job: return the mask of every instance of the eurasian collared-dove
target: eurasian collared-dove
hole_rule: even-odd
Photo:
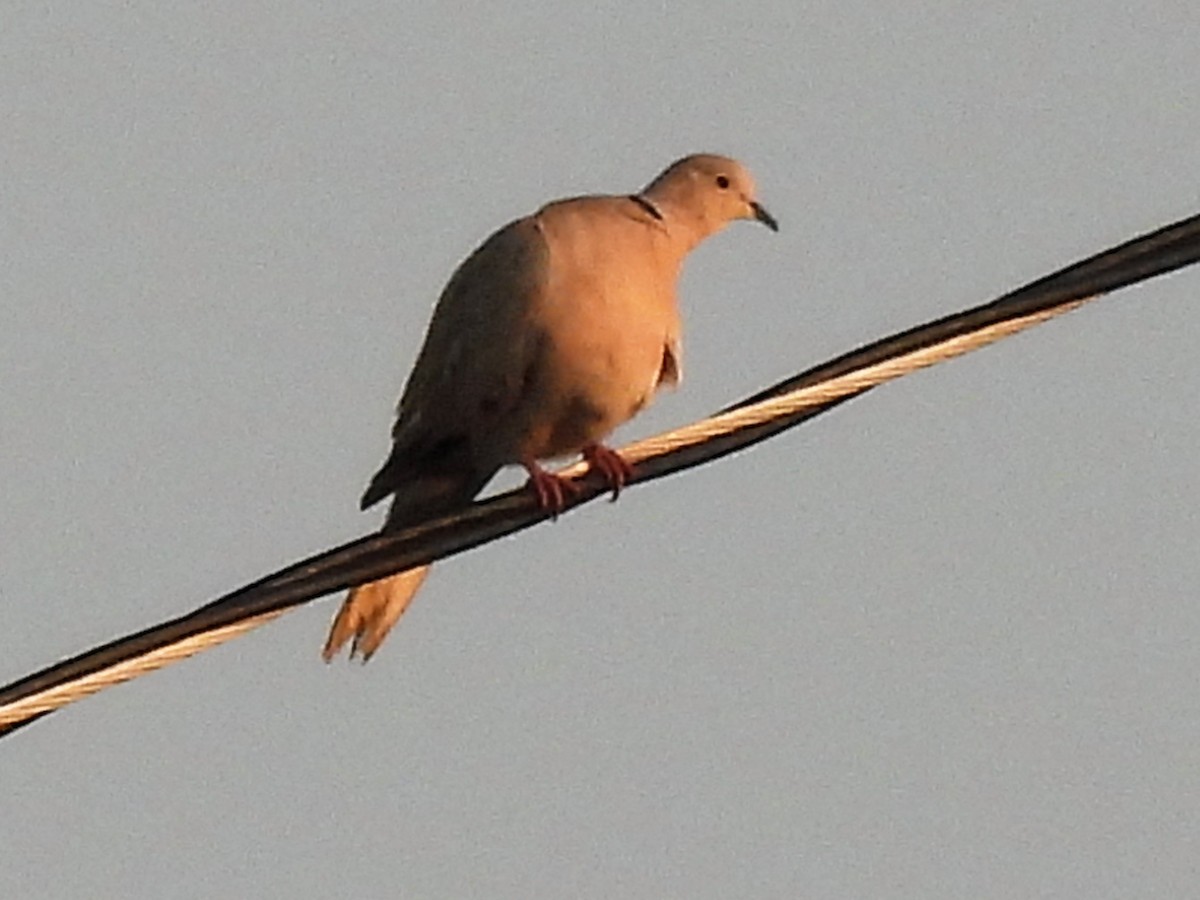
[[[629,476],[629,465],[600,442],[648,403],[660,386],[676,384],[680,377],[680,325],[675,290],[683,259],[694,247],[735,219],[755,219],[777,231],[777,223],[756,200],[752,177],[736,160],[714,155],[694,155],[673,163],[641,192],[631,195],[581,197],[554,202],[492,234],[455,272],[438,301],[426,338],[399,404],[391,454],[361,498],[364,509],[392,493],[393,500],[384,529],[403,528],[452,511],[472,499],[504,464],[522,464],[530,475],[530,486],[543,507],[559,511],[571,486],[540,467],[538,461],[580,452],[617,492]],[[360,652],[365,660],[375,652],[428,574],[427,565],[353,589],[334,619],[323,653],[327,662],[352,637],[351,656]]]

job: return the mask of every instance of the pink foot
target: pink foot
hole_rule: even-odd
[[[568,495],[578,494],[579,488],[571,480],[563,478],[542,468],[536,461],[528,460],[522,463],[529,475],[528,486],[535,496],[539,507],[556,518],[565,508]]]
[[[633,466],[615,451],[600,444],[595,444],[584,447],[582,454],[592,470],[599,472],[607,483],[612,489],[612,501],[616,500],[621,490],[633,476],[634,472]]]

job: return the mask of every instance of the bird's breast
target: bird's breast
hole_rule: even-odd
[[[675,294],[678,266],[665,259],[654,235],[642,223],[623,217],[597,217],[588,225],[568,217],[573,211],[567,209],[543,222],[548,251],[547,275],[530,315],[544,338],[530,395],[532,414],[523,452],[543,459],[577,452],[586,445],[604,441],[614,429],[637,413],[652,398],[661,377],[665,348],[676,341],[679,328]]]

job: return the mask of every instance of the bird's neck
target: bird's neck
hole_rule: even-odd
[[[654,210],[653,217],[659,221],[679,247],[681,258],[708,237],[720,230],[723,223],[713,223],[696,210],[695,205],[685,202],[684,198],[675,198],[669,190],[663,190],[660,185],[652,185],[636,197],[638,203]]]

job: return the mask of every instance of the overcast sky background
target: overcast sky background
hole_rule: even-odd
[[[1199,268],[1126,291],[993,348],[901,380],[745,454],[631,492],[443,564],[370,666],[322,665],[318,653],[337,597],[310,606],[217,650],[80,703],[0,743],[0,896],[14,898],[381,897],[1180,897],[1194,893],[1200,857],[1200,466]],[[435,298],[454,265],[494,228],[556,196],[636,190],[676,156],[708,149],[744,159],[783,232],[739,224],[698,250],[684,272],[685,384],[619,435],[637,437],[683,423],[862,342],[977,303],[1108,246],[1200,210],[1200,22],[1191,3],[1117,2],[612,4],[156,3],[5,3],[0,20],[0,682],[185,611],[262,574],[377,527],[356,499],[386,453],[392,410]]]

